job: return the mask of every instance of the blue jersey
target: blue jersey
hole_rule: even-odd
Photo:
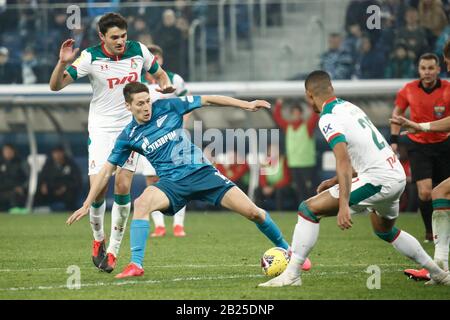
[[[123,166],[129,157],[131,152],[137,152],[146,157],[156,170],[157,175],[161,178],[166,178],[172,180],[178,180],[206,166],[211,166],[210,162],[204,157],[202,151],[190,141],[183,128],[183,115],[197,108],[201,107],[201,96],[188,96],[186,97],[167,99],[163,99],[156,101],[152,104],[152,114],[150,120],[143,124],[138,124],[135,119],[127,125],[118,137],[114,147],[107,161],[117,166]]]

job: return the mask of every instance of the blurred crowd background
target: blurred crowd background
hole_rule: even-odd
[[[450,0],[385,0],[249,1],[245,0],[221,1],[192,0],[158,1],[90,0],[77,2],[81,9],[81,28],[70,30],[66,27],[67,6],[77,3],[57,0],[0,0],[0,84],[47,84],[57,59],[61,43],[68,38],[75,38],[75,46],[83,49],[99,42],[96,24],[102,14],[113,11],[121,13],[128,21],[128,38],[139,41],[146,45],[157,44],[164,50],[164,69],[180,74],[187,82],[208,81],[302,80],[309,71],[319,68],[326,70],[334,80],[383,79],[412,79],[417,77],[417,59],[424,52],[433,52],[442,57],[443,46],[450,37]],[[316,128],[317,118],[304,100],[273,96],[273,107],[267,119],[258,114],[259,123],[267,123],[267,128],[279,128],[281,133],[279,144],[270,149],[265,174],[260,176],[255,194],[256,203],[269,209],[295,210],[298,203],[312,195],[319,182],[333,173],[323,168],[323,156],[329,149]],[[87,189],[86,105],[79,106],[72,102],[71,107],[56,108],[49,110],[60,119],[71,117],[71,123],[64,124],[69,148],[60,144],[61,137],[49,128],[36,128],[38,152],[42,157],[34,205],[48,207],[55,211],[71,210],[78,206]],[[24,212],[30,173],[29,148],[25,121],[18,120],[18,109],[2,103],[0,110],[5,117],[5,125],[0,125],[0,143],[2,150],[0,161],[0,211]],[[363,97],[353,101],[364,109],[385,136],[389,135],[387,118],[393,109],[394,96],[371,99]],[[221,172],[247,191],[249,183],[250,167],[245,163],[231,165],[215,164]],[[403,211],[417,211],[417,191],[414,184],[408,184],[400,206]],[[244,127],[250,123],[238,117],[226,123],[227,114],[198,118],[208,124],[224,121],[222,128]],[[369,29],[367,7],[377,5],[380,10],[381,29]],[[406,149],[400,145],[400,159],[409,177],[410,175]],[[196,21],[200,21],[205,40],[199,32],[193,34]],[[143,180],[136,177],[135,190],[144,187]],[[199,61],[203,49],[207,52],[205,61]],[[193,44],[194,58],[190,59],[189,47]],[[221,157],[247,157],[231,153]],[[198,72],[203,66],[207,72],[201,77]],[[194,209],[203,209],[202,205],[193,203]],[[38,115],[39,109],[31,109]]]
[[[99,42],[96,27],[97,18],[108,11],[120,12],[127,18],[129,26],[129,39],[137,40],[147,45],[155,43],[163,48],[166,59],[166,68],[181,75],[187,81],[191,80],[188,65],[188,51],[189,29],[193,21],[198,19],[204,22],[205,26],[209,78],[214,78],[214,73],[223,72],[219,67],[219,56],[222,49],[219,42],[220,1],[192,0],[159,1],[155,0],[140,1],[100,0],[77,1],[81,9],[81,28],[70,30],[66,27],[66,20],[69,15],[66,11],[67,6],[75,3],[59,0],[2,0],[0,4],[0,83],[6,84],[15,83],[31,84],[36,83],[47,83],[57,57],[59,47],[62,41],[70,37],[75,39],[75,46],[83,49]],[[420,55],[425,52],[441,53],[446,40],[450,38],[450,27],[449,23],[450,5],[449,0],[345,0],[341,1],[328,1],[327,5],[334,4],[339,10],[336,15],[342,14],[338,28],[325,27],[323,39],[318,39],[320,34],[315,34],[303,44],[303,52],[290,40],[281,48],[276,35],[270,43],[271,33],[267,34],[267,45],[265,51],[275,53],[283,49],[290,59],[299,59],[310,54],[309,42],[320,41],[322,50],[308,61],[310,69],[319,66],[329,72],[335,79],[355,79],[408,78],[414,77],[416,73],[414,65]],[[225,36],[229,38],[234,28],[239,46],[230,49],[242,51],[254,48],[253,36],[257,27],[261,25],[261,1],[234,0],[232,7],[228,0],[223,3]],[[280,1],[269,2],[264,5],[264,23],[268,28],[284,25],[298,18],[297,34],[304,31],[301,24],[308,23],[305,19],[312,9],[298,1]],[[367,8],[371,5],[378,5],[381,9],[381,29],[367,29]],[[300,79],[304,78],[305,70],[298,69],[289,74],[281,80]],[[327,13],[317,11],[320,23],[327,24]],[[245,75],[234,72],[234,80],[246,80]],[[283,19],[283,3],[289,12],[290,19]],[[108,7],[95,7],[107,3]],[[248,78],[258,78],[256,73]],[[292,26],[284,34],[289,35]],[[316,5],[325,1],[315,1]],[[200,47],[196,44],[196,54]]]

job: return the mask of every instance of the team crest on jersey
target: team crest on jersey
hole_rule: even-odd
[[[131,61],[131,67],[132,69],[136,69],[138,66],[138,65],[134,58],[132,58]]]
[[[434,106],[434,114],[435,118],[443,118],[446,110],[446,107],[444,106]]]
[[[163,116],[161,116],[161,117],[157,119],[157,127],[159,128],[161,127],[163,123],[166,119],[168,115],[167,114]]]

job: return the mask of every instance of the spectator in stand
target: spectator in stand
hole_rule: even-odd
[[[382,12],[381,19],[381,30],[379,39],[375,45],[375,49],[379,51],[383,55],[385,59],[388,59],[393,49],[396,35],[396,30],[395,26],[396,22],[396,17],[388,13],[384,14]]]
[[[50,40],[54,43],[55,42],[60,43],[57,41],[61,41],[64,39],[68,38],[70,34],[70,30],[67,27],[67,15],[66,10],[58,9],[53,10],[55,11],[51,11],[51,17],[52,17],[49,21],[49,32],[53,32],[51,35],[55,38],[51,39],[48,40]],[[57,44],[54,44],[53,48],[57,48]]]
[[[350,79],[352,74],[353,67],[353,63],[352,58],[349,53],[345,52],[341,50],[342,38],[341,34],[335,33],[330,33],[328,40],[328,51],[322,54],[320,60],[321,60],[320,65],[321,69],[329,73],[332,79]]]
[[[148,32],[144,33],[143,33],[137,36],[137,41],[141,42],[143,44],[147,47],[148,47],[154,44],[153,39],[153,38],[150,33],[146,33]]]
[[[0,211],[9,210],[10,213],[26,213],[26,209],[24,209],[27,193],[27,171],[21,158],[19,157],[15,147],[11,144],[5,144],[2,148],[2,157],[0,161]]]
[[[147,33],[147,32],[149,29],[145,20],[144,17],[139,16],[134,19],[134,20],[129,31],[127,32],[129,33],[128,36],[133,39],[138,38],[139,35],[142,34]]]
[[[250,168],[244,158],[240,156],[237,152],[230,152],[226,155],[227,159],[226,163],[216,163],[215,166],[218,171],[237,185],[239,188],[245,192],[248,190],[249,182],[249,174]]]
[[[385,60],[383,54],[379,51],[372,48],[372,44],[370,39],[367,35],[362,37],[362,38],[359,50],[359,55],[357,60],[356,69],[356,76],[361,79],[381,79],[384,75],[384,70]]]
[[[350,56],[352,60],[352,64],[353,66],[356,62],[358,58],[359,54],[359,47],[360,49],[363,34],[361,30],[361,28],[358,24],[354,24],[350,26],[349,25],[348,33],[342,45],[341,50],[346,54]],[[354,72],[354,70],[353,69],[352,72],[352,76]]]
[[[367,9],[369,6],[374,5],[380,7],[380,2],[376,0],[352,0],[347,8],[345,20],[345,29],[348,33],[352,33],[350,29],[355,25],[358,25],[361,32],[367,33],[371,39],[372,43],[376,43],[380,35],[380,30],[376,28],[369,29],[367,26],[367,20],[368,16]]]
[[[444,56],[444,49],[447,42],[450,41],[450,23],[443,31],[440,35],[436,41],[434,51],[435,55],[436,54],[440,57]],[[441,72],[440,76],[445,78],[446,74],[447,68],[444,62],[445,61],[441,61]]]
[[[303,109],[300,104],[295,104],[290,107],[291,120],[286,120],[282,114],[282,110],[283,100],[279,98],[276,102],[273,116],[276,123],[285,132],[286,150],[287,161],[290,173],[296,188],[299,202],[307,199],[315,193],[314,186],[314,172],[316,164],[316,149],[314,135],[314,130],[317,124],[319,116],[314,112],[311,112],[310,118],[306,121],[304,117]]]
[[[415,68],[414,61],[409,55],[408,57],[406,46],[402,45],[403,44],[398,44],[395,49],[385,69],[385,78],[394,79],[407,79],[412,78],[416,76],[416,72]]]
[[[163,13],[161,26],[154,35],[154,40],[160,45],[164,52],[165,58],[167,62],[166,68],[176,73],[180,73],[180,62],[183,55],[183,38],[181,30],[177,27],[176,22],[177,22],[176,18],[175,13],[172,9],[166,9]]]
[[[63,202],[66,210],[75,210],[79,207],[77,202],[82,182],[80,170],[73,160],[67,156],[63,148],[58,146],[53,149],[43,168],[39,178],[38,189],[36,200],[37,204],[55,206],[57,202]]]
[[[367,21],[367,8],[372,5],[380,5],[379,1],[373,0],[352,0],[349,4],[346,11],[345,22],[345,28],[348,32],[351,26],[355,24],[359,25],[361,29],[365,29]]]
[[[279,146],[275,144],[271,144],[269,147],[269,152],[267,161],[267,165],[263,166],[260,171],[259,182],[259,186],[256,190],[255,194],[256,200],[256,204],[270,210],[295,210],[297,202],[295,194],[290,184],[290,174],[286,156],[279,153]]]
[[[448,20],[441,0],[420,0],[418,8],[419,12],[419,17],[420,25],[430,31],[429,36],[429,43],[434,44],[435,40],[441,33],[448,24]]]
[[[0,84],[5,84],[22,83],[22,74],[21,70],[20,65],[9,61],[9,50],[5,47],[0,47]]]
[[[87,0],[87,12],[90,18],[91,17],[96,17],[101,16],[109,12],[117,12],[119,8],[120,0]],[[108,6],[96,6],[97,3],[106,3],[104,2],[111,4]]]
[[[39,31],[39,27],[42,22],[41,19],[41,15],[38,9],[38,5],[37,1],[31,0],[20,1],[21,6],[17,9],[19,11],[19,15],[18,19],[15,23],[20,31],[21,40],[27,43],[36,39],[36,36]]]
[[[22,57],[22,64],[21,66],[22,70],[22,74],[23,84],[27,84],[42,83],[48,81],[48,78],[42,78],[42,75],[45,75],[43,71],[41,71],[42,67],[39,62],[32,47],[25,47]]]
[[[192,19],[192,8],[189,4],[188,6],[187,0],[175,0],[175,3],[174,3],[176,15],[178,20],[182,20],[186,21],[186,22],[189,27],[189,24]]]
[[[394,19],[395,27],[399,27],[404,25],[404,16],[406,8],[406,1],[402,0],[381,0],[381,12],[382,16],[385,15],[392,16]]]
[[[405,21],[406,23],[404,27],[399,29],[397,35],[395,42],[397,44],[401,44],[406,46],[409,56],[416,62],[421,55],[428,50],[429,45],[427,39],[427,34],[425,29],[419,25],[419,17],[417,9],[410,7],[405,11]]]

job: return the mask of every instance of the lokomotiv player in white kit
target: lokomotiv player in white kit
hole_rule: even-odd
[[[188,91],[184,80],[180,75],[167,70],[166,71],[173,86],[175,87],[176,91],[170,94],[162,94],[156,90],[158,87],[153,77],[147,73],[146,76],[146,81],[150,84],[148,85],[150,92],[151,100],[154,101],[161,99],[181,97],[188,95]],[[173,235],[176,237],[182,237],[186,236],[184,225],[186,210],[186,205],[173,215]],[[145,157],[140,157],[139,160],[138,167],[140,164],[143,169],[142,173],[145,177],[147,186],[154,184],[159,180],[156,171],[153,166],[149,163]],[[156,211],[151,213],[154,224],[154,230],[150,237],[162,237],[166,235],[165,218],[161,211]],[[162,66],[164,62],[163,52],[162,48],[153,44],[148,47],[149,51],[154,55],[159,65]],[[184,122],[186,122],[190,114],[190,113],[183,116]]]
[[[442,270],[424,250],[416,239],[406,232],[394,227],[399,213],[399,199],[404,189],[406,181],[405,173],[396,156],[384,138],[361,109],[349,102],[336,98],[329,75],[320,69],[309,74],[305,82],[307,97],[312,101],[315,112],[320,113],[319,127],[335,155],[337,176],[321,183],[317,190],[319,194],[301,203],[299,207],[299,215],[292,242],[292,255],[286,270],[279,276],[259,285],[263,287],[301,286],[300,266],[308,256],[318,239],[320,218],[337,215],[337,224],[343,231],[352,227],[351,213],[370,212],[370,217],[375,234],[380,238],[392,244],[395,249],[427,269],[435,284],[450,285],[450,275]]]
[[[132,119],[131,113],[126,109],[122,90],[127,83],[139,81],[142,70],[151,73],[159,85],[161,93],[170,93],[175,91],[166,73],[158,64],[155,58],[149,51],[145,45],[135,41],[127,41],[127,23],[124,17],[116,13],[107,13],[101,17],[98,23],[98,30],[101,43],[83,50],[78,58],[71,64],[79,49],[73,49],[74,39],[65,40],[60,49],[59,60],[51,76],[50,87],[53,91],[59,91],[74,81],[88,75],[93,91],[93,95],[90,105],[88,123],[89,139],[88,143],[89,163],[89,175],[91,184],[106,161],[117,137],[123,129]],[[114,191],[114,203],[112,209],[111,233],[109,245],[107,250],[103,228],[105,209],[105,195],[107,187],[98,195],[90,209],[90,222],[94,237],[92,253],[92,258],[95,266],[110,273],[114,268],[130,210],[130,188],[137,161],[137,155],[133,153],[123,167],[116,172]]]

